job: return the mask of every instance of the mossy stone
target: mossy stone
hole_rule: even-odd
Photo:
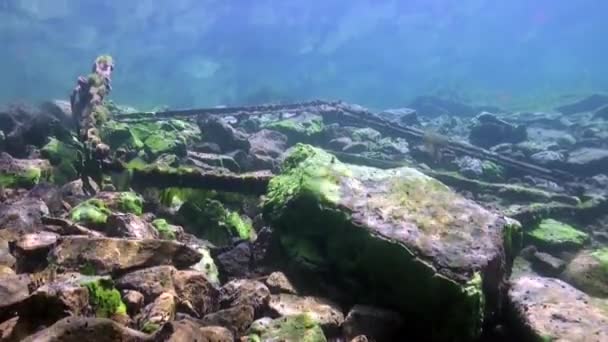
[[[292,143],[301,142],[309,142],[313,141],[323,132],[324,128],[323,118],[317,115],[312,115],[304,114],[294,117],[274,122],[264,125],[264,128],[275,130],[284,134],[288,137],[288,141]]]
[[[79,152],[76,148],[53,137],[51,137],[49,141],[41,150],[41,155],[49,161],[53,167],[53,181],[57,184],[64,184],[76,179],[78,176],[78,172],[76,168],[79,160]]]
[[[109,318],[115,315],[126,315],[127,311],[126,306],[121,298],[120,292],[114,288],[113,281],[105,279],[101,279],[96,281],[87,283],[84,284],[89,293],[89,303],[94,310],[97,317]]]
[[[552,219],[544,219],[532,229],[525,234],[528,244],[533,244],[540,249],[548,251],[574,250],[582,248],[589,239],[588,234],[578,230],[572,226],[562,222]]]
[[[138,194],[134,192],[123,192],[119,194],[118,203],[118,209],[126,213],[132,213],[140,216],[143,212],[143,198]]]
[[[81,224],[97,226],[98,227],[104,225],[107,221],[107,219],[111,212],[106,206],[104,202],[98,199],[93,198],[85,201],[81,203],[75,207],[71,210],[69,216],[71,220],[77,223]]]
[[[266,326],[258,329],[253,328],[249,337],[250,341],[254,341],[258,340],[265,341],[306,342],[323,342],[327,341],[322,329],[316,321],[309,314],[299,314],[297,315],[287,316],[275,319]]]
[[[176,235],[174,229],[168,223],[165,219],[155,219],[152,223],[153,226],[157,231],[162,239],[174,240],[176,239]]]
[[[11,172],[4,172],[0,173],[0,187],[5,188],[30,188],[34,186],[39,183],[42,178],[42,171],[38,168],[34,167],[23,171],[15,173]]]
[[[264,217],[273,227],[286,253],[295,264],[330,278],[338,286],[357,298],[391,306],[410,319],[422,323],[415,327],[426,332],[432,329],[429,340],[474,340],[481,334],[485,313],[497,309],[501,299],[494,295],[497,277],[506,282],[506,274],[494,274],[488,283],[485,278],[493,267],[486,261],[506,256],[501,252],[506,245],[511,258],[519,246],[520,227],[453,192],[445,185],[414,169],[405,167],[387,170],[344,164],[325,151],[308,145],[297,144],[281,165],[281,173],[270,181],[264,205]]]
[[[121,148],[129,150],[139,150],[144,146],[143,142],[133,133],[129,125],[113,121],[107,121],[104,125],[101,131],[101,135],[104,142],[106,143],[114,150]]]

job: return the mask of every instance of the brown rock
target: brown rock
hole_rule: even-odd
[[[202,256],[199,252],[183,244],[174,241],[164,240],[135,240],[111,238],[94,238],[78,236],[61,237],[59,243],[51,253],[51,257],[60,265],[67,270],[78,270],[85,264],[92,265],[98,274],[105,274],[124,271],[132,269],[171,264],[179,268],[191,266],[200,260]]]
[[[219,309],[219,290],[207,278],[204,273],[196,271],[179,271],[174,274],[173,280],[176,292],[180,300],[180,308],[195,316],[200,317]]]
[[[344,316],[339,306],[331,301],[323,298],[307,296],[299,296],[287,294],[281,294],[277,295],[272,295],[269,304],[269,308],[274,314],[281,317],[306,313],[315,321],[320,324],[324,331],[330,334],[338,331],[344,321]]]
[[[11,268],[15,265],[16,261],[15,257],[10,253],[8,241],[2,238],[0,238],[0,265],[5,266]]]
[[[175,294],[173,281],[173,277],[177,270],[175,267],[167,265],[147,268],[131,272],[119,278],[116,282],[116,288],[123,290],[135,290],[139,292],[143,295],[145,305],[151,302],[163,292],[169,292]]]
[[[10,309],[13,305],[24,301],[29,295],[28,287],[31,282],[29,275],[13,275],[2,277],[0,277],[0,317],[5,315],[7,309]]]
[[[25,342],[54,342],[58,341],[65,342],[82,342],[86,341],[107,342],[121,341],[128,342],[152,341],[152,337],[132,329],[127,328],[109,319],[99,318],[71,317],[67,317],[57,322],[51,326],[30,336],[23,340]]]
[[[254,319],[254,308],[249,305],[240,305],[231,308],[218,311],[207,315],[202,318],[202,324],[209,326],[221,326],[229,329],[237,336],[243,335],[249,326],[250,326]]]
[[[15,273],[13,269],[7,266],[0,264],[0,278],[3,277],[5,277],[15,275]]]
[[[32,233],[42,230],[44,227],[41,222],[42,215],[43,216],[49,215],[49,210],[46,204],[42,200],[30,198],[25,198],[10,204],[0,205],[0,227],[13,229],[21,233]]]
[[[141,309],[144,303],[144,296],[140,292],[133,290],[126,290],[122,298],[122,299],[126,306],[127,310],[130,315],[134,315],[138,313]]]
[[[194,321],[190,320],[181,320],[177,321],[173,321],[166,324],[154,335],[154,341],[173,342],[191,341],[204,342],[230,342],[234,341],[234,337],[228,329],[221,327],[202,327]]]
[[[272,272],[266,280],[266,284],[273,295],[274,294],[284,293],[291,294],[297,294],[297,290],[295,288],[283,272]]]
[[[17,272],[21,273],[28,272],[34,272],[45,267],[47,263],[47,257],[48,253],[57,241],[58,235],[51,232],[41,231],[37,233],[24,234],[16,243],[15,250],[15,254],[18,262],[16,266]]]
[[[270,298],[270,292],[264,284],[258,281],[245,279],[241,279],[228,282],[220,289],[220,301],[222,307],[232,307],[242,305],[248,305],[252,306],[258,315],[262,313],[267,309]]]
[[[608,314],[605,301],[591,297],[558,279],[541,277],[530,274],[520,274],[512,278],[509,293],[509,303],[514,322],[527,336],[526,340],[563,341],[608,341]]]
[[[75,316],[89,314],[89,294],[87,288],[83,286],[84,283],[96,280],[100,278],[81,275],[77,273],[66,273],[58,275],[55,279],[45,280],[49,282],[38,287],[19,307],[20,316],[25,317],[31,320],[35,317],[45,322],[54,322],[65,317],[70,315]]]
[[[139,317],[138,324],[139,329],[145,332],[150,333],[155,331],[167,322],[173,320],[176,312],[176,299],[173,293],[163,293],[151,303],[145,307],[142,311],[141,317]]]
[[[138,216],[133,214],[114,213],[109,216],[106,225],[106,232],[108,236],[125,238],[148,239],[155,239],[159,237],[156,231],[150,224]]]
[[[398,340],[398,334],[403,325],[403,319],[398,313],[380,308],[360,305],[355,305],[349,312],[342,326],[343,333],[346,339],[355,339],[358,335],[363,335],[373,340],[380,341],[387,341]]]

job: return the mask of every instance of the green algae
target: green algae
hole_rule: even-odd
[[[100,279],[96,281],[87,283],[84,284],[89,293],[89,302],[97,317],[109,318],[115,315],[126,315],[127,312],[126,307],[121,298],[120,292],[114,288],[114,283],[110,280],[104,279]]]
[[[195,200],[191,200],[187,201],[180,206],[178,213],[184,225],[191,230],[192,233],[217,245],[228,245],[233,237],[251,240],[255,237],[253,228],[250,222],[244,221],[236,212],[226,209],[220,201],[214,199],[202,197]]]
[[[118,204],[118,209],[126,213],[132,213],[140,216],[143,212],[143,198],[138,194],[134,192],[122,192],[119,196],[117,206]]]
[[[266,327],[252,328],[249,337],[250,341],[269,341],[302,342],[323,342],[327,341],[322,329],[316,321],[308,314],[299,314],[297,315],[287,316],[275,319]]]
[[[85,201],[81,203],[72,209],[69,214],[70,219],[75,222],[81,224],[89,224],[95,226],[100,226],[106,223],[108,217],[111,213],[110,209],[108,209],[104,202],[98,199],[93,198]]]
[[[589,239],[588,235],[565,223],[552,219],[545,219],[526,233],[527,242],[535,245],[541,249],[551,251],[557,251],[565,249],[581,249]]]
[[[309,141],[315,138],[323,132],[324,128],[323,120],[321,117],[312,115],[303,115],[298,117],[290,118],[274,122],[264,125],[264,128],[280,132],[286,135],[290,141]]]
[[[79,152],[77,148],[63,142],[53,137],[51,137],[49,141],[41,150],[41,155],[49,161],[53,167],[53,182],[61,185],[69,182],[77,178],[78,176],[77,166],[79,161]]]
[[[176,236],[175,232],[165,219],[156,219],[152,222],[152,226],[157,230],[161,239],[175,240]]]
[[[31,168],[27,169],[20,172],[4,172],[0,173],[0,187],[5,188],[30,188],[34,186],[40,182],[44,177],[41,169],[36,167]]]
[[[599,263],[600,268],[604,270],[603,271],[607,276],[606,278],[608,279],[608,248],[604,248],[593,251],[590,255],[596,259]]]
[[[151,334],[159,330],[160,329],[160,325],[150,322],[146,322],[143,326],[141,330],[143,332],[149,334]]]
[[[143,142],[135,135],[127,124],[114,121],[108,121],[103,127],[101,131],[101,136],[104,142],[105,142],[114,150],[121,148],[129,150],[138,150],[144,147]]]
[[[498,181],[504,179],[504,177],[505,171],[503,167],[491,161],[486,160],[482,162],[482,172],[483,178],[492,181]]]

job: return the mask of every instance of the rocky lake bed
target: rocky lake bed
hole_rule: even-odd
[[[513,112],[491,107],[479,107],[429,96],[419,97],[406,108],[373,112],[351,103],[315,101],[301,104],[211,109],[192,114],[142,112],[106,100],[95,133],[108,149],[99,174],[86,172],[76,118],[68,101],[56,100],[37,105],[16,104],[0,106],[0,341],[522,341],[608,341],[608,95],[594,95],[545,112]]]

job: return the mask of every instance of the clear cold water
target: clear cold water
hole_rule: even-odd
[[[103,52],[110,54],[116,59],[113,100],[141,107],[164,105],[175,107],[207,106],[302,100],[312,98],[341,99],[377,109],[405,105],[416,95],[432,94],[507,107],[537,107],[569,95],[603,91],[608,88],[608,66],[606,62],[608,23],[605,19],[608,3],[600,0],[555,1],[429,0],[337,0],[327,1],[145,0],[124,1],[114,0],[0,0],[0,42],[2,46],[0,69],[0,102],[67,97],[76,77],[90,67],[90,61]]]

